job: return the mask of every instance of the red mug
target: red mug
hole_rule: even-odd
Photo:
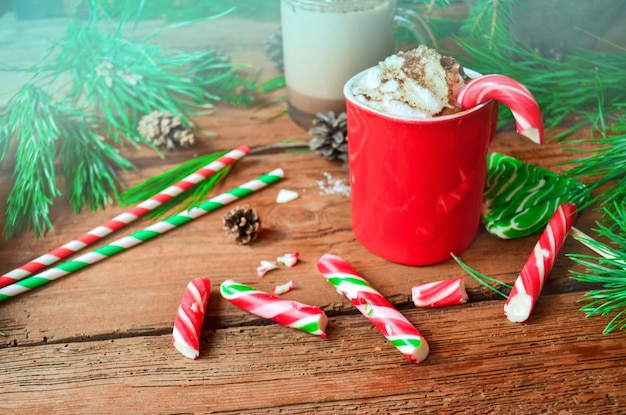
[[[479,227],[488,148],[495,133],[498,115],[498,102],[491,100],[456,114],[423,119],[414,119],[392,116],[370,108],[356,99],[352,92],[352,83],[367,71],[363,71],[350,79],[344,86],[346,105],[352,223],[353,232],[357,240],[372,253],[396,263],[419,266],[435,264],[450,259],[452,254],[460,254],[474,241]]]

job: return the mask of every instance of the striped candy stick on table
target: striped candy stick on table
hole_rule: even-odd
[[[227,153],[188,176],[145,201],[75,239],[5,274],[0,277],[0,288],[7,286],[27,277],[75,253],[89,245],[103,238],[129,224],[170,200],[248,154],[250,150],[245,144]]]
[[[518,276],[504,306],[504,312],[510,322],[524,322],[529,318],[542,289],[545,281],[553,266],[557,256],[577,216],[577,206],[569,202],[565,202],[557,208]]]
[[[338,292],[345,296],[363,315],[367,317],[380,332],[413,363],[418,363],[424,360],[429,352],[429,345],[424,337],[399,311],[392,306],[384,296],[377,291],[346,262],[338,256],[330,254],[324,254],[318,262],[318,270],[326,279],[334,285]]]
[[[207,307],[210,295],[211,283],[209,279],[205,277],[200,277],[194,279],[188,283],[178,308],[172,335],[172,343],[175,348],[186,357],[196,360],[199,356],[200,337]]]
[[[325,338],[327,337],[325,331],[328,321],[326,314],[320,308],[281,298],[273,295],[236,282],[230,279],[223,282],[220,287],[221,295],[230,302],[246,311],[261,317],[268,319],[285,326],[293,328]]]
[[[432,307],[440,307],[463,304],[468,301],[468,296],[464,286],[464,278],[455,278],[446,280],[420,284],[416,284],[412,289],[412,297],[415,307],[421,308]]]
[[[251,194],[256,191],[276,182],[283,178],[284,174],[283,169],[277,169],[260,177],[212,198],[200,204],[196,207],[187,210],[156,223],[149,227],[131,234],[112,243],[35,275],[31,276],[0,289],[0,302],[4,301],[35,288],[39,287],[57,279],[101,261],[158,236],[208,213]]]
[[[511,111],[514,117],[518,133],[525,136],[538,144],[544,144],[544,127],[540,108],[531,92],[519,82],[505,75],[491,74],[472,79],[462,87],[457,97],[458,101],[464,109],[469,109],[493,99],[507,106]]]

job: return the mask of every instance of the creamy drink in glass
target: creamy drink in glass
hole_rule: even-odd
[[[283,57],[287,90],[289,114],[293,121],[304,128],[310,128],[316,113],[332,111],[339,113],[345,111],[345,101],[343,95],[343,85],[352,75],[376,64],[394,52],[394,20],[406,26],[414,33],[416,25],[411,23],[409,13],[396,9],[396,0],[281,0],[281,18],[283,46]]]

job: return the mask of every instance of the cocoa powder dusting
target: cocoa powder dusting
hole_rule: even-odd
[[[437,58],[438,54],[435,50],[423,47],[418,48],[408,53],[401,52],[398,54],[404,58],[404,62],[402,66],[402,70],[406,75],[407,77],[412,79],[421,86],[430,90],[435,90],[436,86],[432,86],[426,73],[426,69],[423,63],[424,57],[433,58]]]
[[[446,80],[448,87],[448,106],[443,108],[443,109],[438,115],[448,115],[463,111],[456,99],[456,94],[458,90],[464,83],[464,73],[460,65],[455,58],[448,56],[444,56],[439,60],[446,73]]]

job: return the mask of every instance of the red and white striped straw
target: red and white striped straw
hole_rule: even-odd
[[[248,154],[250,150],[247,145],[243,145],[218,158],[195,172],[143,202],[77,238],[5,274],[0,277],[0,288],[5,287],[25,278],[71,255],[131,223],[195,185],[199,183]]]

